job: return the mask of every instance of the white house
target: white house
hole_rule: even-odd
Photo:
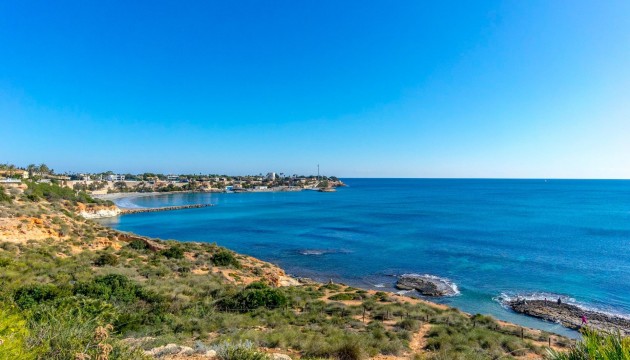
[[[118,174],[113,174],[115,175],[108,175],[106,178],[107,181],[115,181],[113,182],[124,181],[126,176]]]

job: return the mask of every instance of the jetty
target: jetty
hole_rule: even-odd
[[[584,309],[574,305],[556,301],[536,300],[526,300],[521,299],[508,302],[507,305],[516,312],[549,321],[559,323],[568,328],[578,330],[583,326],[581,318],[585,315],[587,322],[586,326],[597,329],[607,331],[619,331],[626,336],[630,335],[630,319],[601,312]]]
[[[121,209],[120,214],[131,214],[149,212],[169,211],[187,209],[202,208],[214,206],[214,204],[190,204],[192,205],[169,206],[163,207],[147,208],[125,209]]]

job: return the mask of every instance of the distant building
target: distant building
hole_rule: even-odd
[[[177,175],[167,175],[167,180],[170,181],[177,181],[179,178],[179,176]]]
[[[20,177],[23,179],[28,179],[29,177],[29,172],[24,170],[16,169],[12,170],[0,170],[0,176],[7,177],[15,178],[16,177]]]
[[[115,175],[108,175],[106,178],[107,181],[115,181],[113,182],[124,181],[126,176],[118,174],[113,174]]]
[[[275,181],[276,177],[276,173],[275,172],[271,172],[267,174],[267,179],[273,181]]]

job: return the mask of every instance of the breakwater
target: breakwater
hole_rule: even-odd
[[[152,212],[169,211],[187,209],[198,208],[202,208],[214,206],[213,204],[190,204],[192,205],[171,206],[161,207],[149,208],[127,209],[122,209],[120,213],[123,214],[131,214],[148,212]]]

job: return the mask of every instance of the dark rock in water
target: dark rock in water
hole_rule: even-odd
[[[582,316],[586,317],[588,326],[599,330],[612,331],[620,330],[623,335],[630,335],[630,320],[628,319],[595,311],[586,310],[571,304],[559,303],[555,301],[535,300],[518,300],[508,301],[507,305],[516,312],[535,317],[545,320],[559,323],[568,328],[579,330],[582,325]]]
[[[455,287],[444,279],[438,277],[427,275],[402,275],[397,279],[396,288],[403,290],[416,290],[421,294],[427,296],[449,296],[456,295],[457,291]]]

